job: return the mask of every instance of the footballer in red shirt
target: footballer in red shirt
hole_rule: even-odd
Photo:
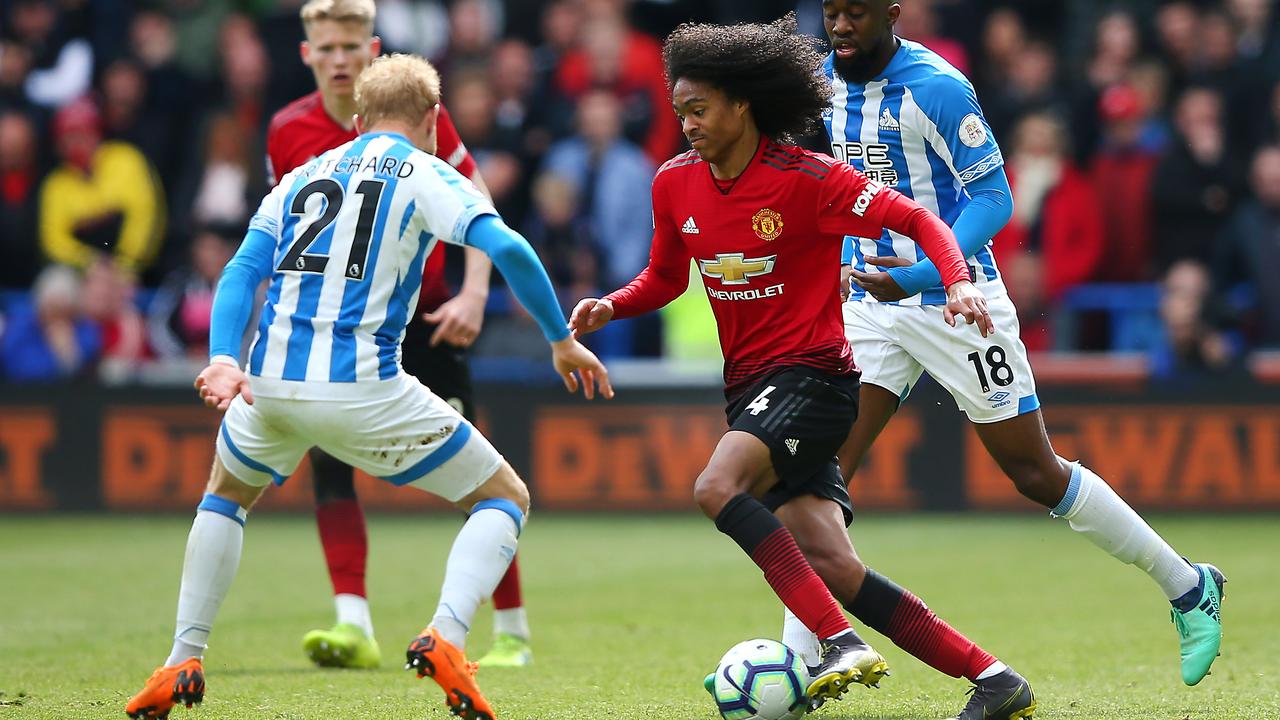
[[[356,77],[381,51],[381,40],[372,33],[376,9],[372,0],[309,0],[299,11],[307,38],[300,47],[302,61],[312,69],[318,89],[283,108],[272,118],[267,135],[267,172],[272,185],[284,174],[326,151],[356,137],[354,89]],[[331,630],[315,630],[304,636],[304,650],[319,666],[376,667],[381,655],[374,638],[365,582],[368,547],[365,521],[354,490],[354,469],[315,448],[310,454],[316,497],[317,525],[335,595],[337,623]],[[402,350],[402,366],[474,422],[473,396],[465,352],[480,332],[492,265],[483,252],[467,247],[464,286],[452,299],[444,279],[444,243],[439,244],[425,263],[418,309],[406,329]],[[531,660],[528,625],[522,602],[517,557],[494,592],[495,647],[478,661],[485,666],[523,666]],[[437,125],[437,153],[482,190],[486,190],[476,164],[461,141],[443,105]]]
[[[837,267],[844,234],[878,236],[884,227],[913,238],[935,263],[947,288],[947,322],[959,315],[985,332],[991,328],[984,297],[974,286],[955,238],[944,222],[908,198],[869,179],[853,167],[788,144],[786,139],[821,128],[821,115],[832,93],[829,82],[817,72],[822,58],[789,16],[773,23],[727,26],[685,24],[669,36],[663,50],[674,110],[693,149],[662,165],[653,183],[654,232],[650,263],[632,283],[602,299],[587,298],[576,306],[569,325],[578,333],[594,332],[610,320],[657,310],[685,292],[691,259],[701,273],[718,327],[723,354],[729,427],[694,486],[694,496],[702,511],[749,554],[779,598],[821,640],[820,660],[805,691],[813,705],[843,693],[851,683],[877,684],[888,668],[882,656],[860,639],[788,528],[818,529],[832,544],[845,534],[852,508],[835,457],[857,414],[858,375],[842,325]]]

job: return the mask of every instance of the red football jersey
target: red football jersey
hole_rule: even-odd
[[[930,233],[943,223],[920,219],[921,208],[898,193],[871,180],[851,166],[827,156],[763,139],[754,157],[732,186],[717,182],[708,165],[692,150],[663,164],[653,182],[654,235],[649,265],[630,285],[608,296],[619,319],[660,308],[686,289],[690,257],[697,262],[717,322],[724,363],[726,394],[732,400],[759,376],[781,365],[804,365],[836,375],[855,371],[852,354],[843,332],[838,274],[843,235],[878,236],[887,222],[896,229],[910,217],[926,251],[932,250],[947,284],[968,275],[952,235],[948,254],[944,235]]]
[[[358,134],[339,125],[325,110],[319,90],[289,104],[273,116],[267,134],[267,173],[269,184],[274,185],[280,177],[330,149],[354,139]],[[464,176],[470,178],[478,167],[462,142],[445,108],[442,104],[437,126],[437,156],[447,161]],[[419,312],[433,310],[451,297],[444,276],[444,243],[439,243],[425,263],[422,287],[419,299]]]

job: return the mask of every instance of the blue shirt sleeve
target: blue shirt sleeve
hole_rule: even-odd
[[[224,270],[219,280],[211,313],[209,357],[224,355],[239,359],[242,338],[252,313],[256,289],[261,282],[271,275],[276,244],[275,235],[252,223],[242,244]]]
[[[567,323],[559,304],[549,277],[538,257],[525,239],[507,226],[497,216],[485,214],[475,218],[468,227],[465,236],[466,244],[485,252],[503,275],[516,297],[538,323],[548,342],[555,342],[568,337]]]
[[[970,183],[965,188],[972,197],[951,226],[964,258],[969,258],[988,243],[991,239],[1008,221],[1012,215],[1013,205],[1012,194],[1003,167]],[[937,286],[941,281],[940,275],[931,260],[925,259],[909,267],[891,268],[886,270],[908,296],[915,295],[929,288]]]

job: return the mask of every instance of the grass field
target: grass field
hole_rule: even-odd
[[[1280,525],[1275,517],[1156,518],[1156,524],[1178,548],[1218,564],[1230,578],[1224,609],[1228,635],[1214,674],[1196,688],[1185,688],[1178,678],[1176,637],[1159,591],[1137,570],[1116,564],[1060,523],[1037,517],[908,516],[859,519],[854,536],[866,561],[923,597],[936,612],[1030,677],[1041,699],[1041,718],[1280,719],[1280,561]],[[525,670],[481,672],[480,680],[503,720],[591,718],[622,720],[717,717],[700,681],[728,646],[753,636],[779,636],[781,612],[753,564],[707,522],[694,516],[595,517],[535,515],[520,547],[526,599],[535,635],[536,664]],[[241,571],[219,618],[206,659],[209,695],[194,713],[177,707],[171,718],[447,718],[438,688],[399,669],[402,648],[427,621],[434,607],[444,561],[459,520],[447,516],[372,518],[370,590],[386,668],[367,672],[314,670],[299,651],[303,632],[332,623],[328,586],[311,519],[262,513],[250,519]],[[122,705],[167,653],[188,518],[4,517],[0,517],[0,718],[123,718]],[[945,718],[962,706],[967,683],[940,675],[868,632],[896,670],[879,691],[856,688],[844,702],[823,707],[813,718]],[[477,656],[490,642],[489,611],[483,607],[470,647]]]

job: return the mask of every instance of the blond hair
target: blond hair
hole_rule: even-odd
[[[404,54],[377,57],[357,78],[354,90],[355,109],[367,127],[384,120],[391,119],[414,123],[420,122],[429,110],[440,103],[440,75],[429,62],[419,56]]]
[[[325,20],[340,22],[358,22],[371,32],[373,28],[376,9],[373,0],[310,0],[301,7],[300,16],[305,28],[315,22]]]

